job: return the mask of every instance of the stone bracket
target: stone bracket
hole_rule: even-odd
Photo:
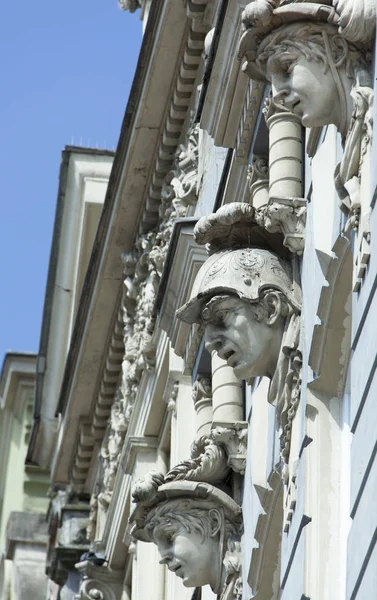
[[[257,223],[271,233],[281,233],[284,237],[284,245],[292,252],[299,255],[303,255],[304,247],[307,206],[305,198],[291,197],[270,197],[267,205],[256,210],[255,216]]]
[[[245,474],[246,462],[247,442],[248,422],[240,421],[232,424],[227,423],[225,426],[218,424],[212,430],[210,436],[214,443],[224,446],[228,456],[228,465],[235,473]]]

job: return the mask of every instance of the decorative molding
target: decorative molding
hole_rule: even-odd
[[[213,38],[213,44],[217,50],[214,54],[200,122],[202,126],[214,140],[216,146],[235,149],[234,157],[239,164],[246,166],[252,138],[258,117],[260,105],[264,95],[264,85],[257,82],[248,81],[241,69],[239,62],[235,59],[237,52],[237,40],[241,15],[245,3],[237,0],[230,0],[227,4],[223,4],[218,15],[219,20]]]
[[[158,324],[167,334],[175,353],[185,359],[185,374],[190,373],[195,361],[198,349],[202,339],[202,333],[196,325],[192,327],[175,318],[176,309],[187,299],[199,268],[205,260],[207,255],[205,248],[198,246],[193,237],[193,228],[198,219],[187,218],[176,221],[173,231],[155,308],[158,313]]]
[[[284,487],[284,503],[283,512],[284,516],[283,521],[283,532],[288,533],[290,528],[296,506],[297,498],[297,476],[296,469],[291,467],[290,471],[289,476]],[[297,463],[296,466],[297,469]]]
[[[193,93],[196,91],[195,84],[198,67],[202,59],[205,37],[209,28],[203,18],[207,1],[198,3],[189,2],[188,13],[190,20],[189,32],[179,69],[177,81],[158,152],[156,163],[139,228],[140,233],[145,233],[152,230],[158,222],[162,191],[165,179],[172,167],[179,143],[180,138],[187,116]]]
[[[197,124],[189,129],[187,144],[179,147],[178,163],[170,184],[174,191],[175,199],[175,205],[180,204],[184,209],[189,205],[195,205],[197,201],[198,191],[198,166],[199,144],[199,125]],[[176,207],[177,215],[180,216],[178,207]],[[183,209],[182,213],[187,211]]]
[[[192,397],[196,414],[196,434],[198,438],[209,435],[210,433],[212,422],[212,384],[210,375],[198,374],[194,382],[192,392]]]
[[[239,123],[235,148],[236,156],[238,160],[247,161],[249,156],[252,139],[255,130],[260,109],[264,98],[265,92],[264,85],[259,82],[251,82],[251,80],[247,86],[243,109]]]
[[[157,449],[158,445],[158,438],[151,436],[127,436],[126,446],[123,452],[123,459],[121,465],[123,472],[127,474],[131,474],[133,469],[136,457],[140,452],[149,452]]]
[[[359,235],[356,239],[355,260],[353,278],[353,292],[359,292],[368,267],[371,253],[371,248],[370,243],[371,239],[371,235],[369,228],[362,231],[358,231]],[[369,221],[369,214],[368,219]]]

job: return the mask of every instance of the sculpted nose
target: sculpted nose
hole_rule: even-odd
[[[173,557],[172,556],[170,552],[160,552],[161,558],[161,559],[159,562],[159,564],[168,566],[171,562]]]
[[[223,345],[223,336],[214,328],[207,326],[205,333],[205,346],[208,352],[211,353],[214,351],[219,351]]]

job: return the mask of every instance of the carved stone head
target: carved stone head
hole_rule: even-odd
[[[303,127],[313,127],[334,124],[343,135],[347,133],[353,109],[352,90],[355,86],[361,87],[370,85],[369,67],[366,61],[364,53],[342,37],[333,26],[324,24],[320,26],[303,22],[281,28],[266,39],[258,54],[257,63],[265,73],[267,79],[271,84],[272,94],[275,104],[280,104],[286,109],[300,117]]]
[[[150,496],[150,483],[147,477],[144,482],[139,483],[134,494],[134,499],[138,501],[138,505],[131,519],[135,524],[132,535],[139,540],[156,543],[161,557],[161,564],[164,564],[181,579],[186,587],[200,587],[208,584],[219,595],[226,586],[228,590],[232,588],[232,594],[226,597],[238,599],[236,588],[242,589],[239,579],[240,565],[235,566],[236,561],[240,561],[239,550],[242,520],[240,507],[229,495],[208,483],[188,481],[176,481],[160,485],[152,499],[144,500],[145,496]],[[149,493],[145,493],[144,488],[149,488]]]
[[[247,59],[242,68],[254,79],[264,79],[271,83],[274,101],[301,117],[303,126],[312,127],[334,124],[345,137],[350,123],[353,107],[351,92],[354,87],[370,86],[369,66],[366,53],[367,43],[373,38],[375,23],[375,2],[370,0],[348,0],[313,2],[296,2],[281,0],[256,0],[248,5],[243,13],[244,32],[240,45],[240,58]]]
[[[239,378],[246,379],[257,376],[273,376],[281,349],[286,321],[289,316],[300,312],[300,290],[293,280],[290,264],[269,250],[256,248],[241,248],[217,252],[208,258],[200,270],[193,287],[190,300],[177,312],[177,316],[188,323],[200,323],[204,328],[207,348],[210,352],[215,351],[232,367]]]

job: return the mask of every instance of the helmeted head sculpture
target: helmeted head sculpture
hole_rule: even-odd
[[[165,484],[163,475],[151,472],[137,484],[132,495],[137,506],[129,521],[134,522],[133,536],[142,541],[156,543],[161,559],[160,563],[165,565],[181,579],[186,587],[199,587],[209,584],[213,591],[221,597],[237,600],[242,597],[242,587],[240,579],[240,539],[242,524],[241,508],[227,493],[208,483],[192,481],[172,481]]]
[[[195,227],[194,235],[198,243],[206,245],[212,253],[199,270],[188,302],[177,311],[177,316],[188,323],[198,323],[204,330],[206,346],[210,353],[215,352],[232,367],[236,376],[247,381],[253,378],[266,376],[271,379],[268,401],[276,407],[282,447],[282,455],[285,460],[289,453],[289,432],[299,400],[301,388],[300,316],[301,310],[301,290],[297,273],[293,271],[291,261],[267,248],[276,242],[275,234],[264,238],[265,247],[253,247],[253,241],[263,242],[261,234],[253,219],[253,207],[244,203],[231,203],[222,207],[215,213],[201,218]]]
[[[188,323],[199,323],[205,328],[206,346],[210,352],[215,351],[232,366],[236,375],[242,379],[249,379],[256,376],[266,376],[273,377],[280,354],[286,322],[293,314],[298,315],[300,311],[300,290],[293,280],[290,264],[269,250],[257,248],[241,248],[217,252],[210,257],[200,269],[193,287],[190,300],[177,312],[177,316]]]
[[[293,2],[289,0],[255,0],[246,6],[243,16],[244,32],[240,42],[239,57],[245,60],[243,68],[252,79],[260,79],[270,82],[274,101],[300,117],[305,127],[311,127],[335,124],[342,135],[346,137],[354,107],[353,91],[371,87],[370,66],[367,57],[368,44],[374,35],[376,8],[374,0],[330,0],[319,2]]]

